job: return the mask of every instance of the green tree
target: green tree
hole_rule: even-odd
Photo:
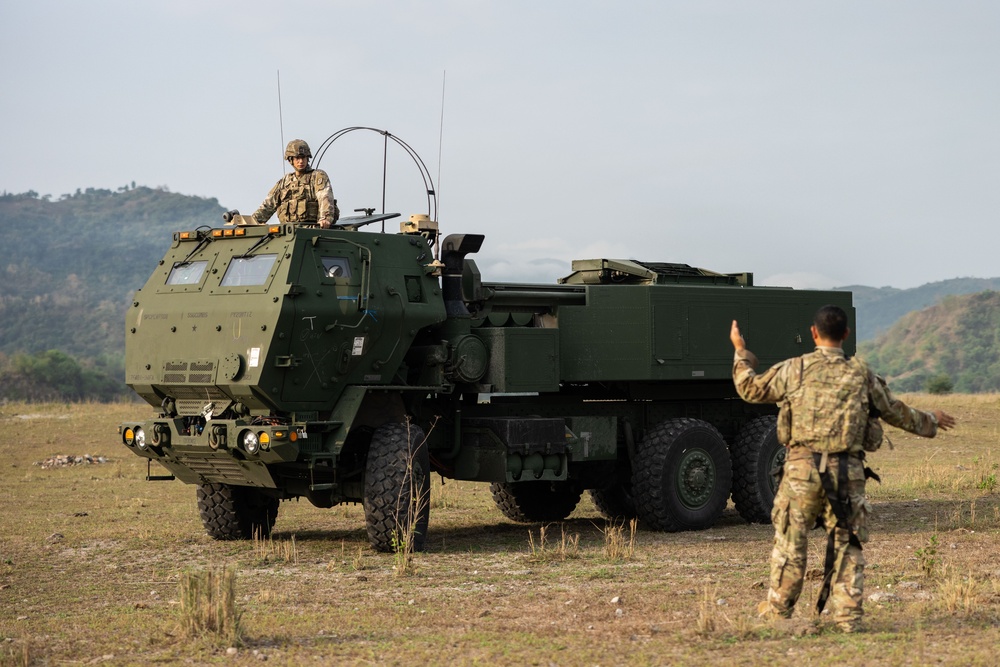
[[[939,373],[926,379],[924,388],[927,393],[934,394],[948,394],[953,390],[954,384],[950,376],[946,373]]]

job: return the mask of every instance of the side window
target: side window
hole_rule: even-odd
[[[324,256],[321,259],[323,270],[323,277],[327,279],[350,279],[352,274],[350,262],[346,257]]]

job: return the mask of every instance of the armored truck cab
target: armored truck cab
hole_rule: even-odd
[[[614,518],[637,517],[651,529],[676,530],[711,527],[731,498],[748,521],[767,521],[774,493],[770,469],[781,460],[772,407],[747,405],[737,398],[731,381],[732,349],[726,333],[735,318],[764,366],[813,348],[808,326],[817,307],[832,302],[853,313],[850,293],[753,286],[752,274],[721,274],[680,264],[605,259],[579,260],[557,285],[485,282],[473,258],[485,240],[482,235],[453,235],[439,241],[435,223],[415,217],[394,233],[365,232],[363,225],[392,215],[349,220],[332,230],[286,224],[257,226],[241,215],[233,224],[176,232],[169,250],[129,308],[126,325],[126,381],[157,413],[119,425],[124,446],[168,470],[149,479],[176,478],[195,485],[204,526],[216,539],[246,538],[273,528],[281,500],[303,497],[319,507],[362,501],[372,547],[390,551],[404,534],[420,549],[427,535],[431,470],[448,478],[488,482],[497,505],[506,516],[517,521],[553,521],[567,518],[587,490],[601,513]]]

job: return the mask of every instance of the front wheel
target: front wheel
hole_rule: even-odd
[[[639,518],[654,529],[668,531],[699,529],[710,527],[717,521],[728,501],[732,479],[732,466],[728,449],[724,439],[715,427],[704,421],[688,418],[666,420],[647,432],[637,448],[633,471],[633,496]]]
[[[430,467],[428,450],[422,429],[410,423],[388,423],[377,428],[372,436],[366,462],[364,485],[364,506],[368,536],[372,547],[378,551],[389,552],[411,547],[418,552],[424,548],[429,518]]]
[[[270,534],[276,520],[279,504],[279,500],[251,487],[236,486],[223,483],[200,484],[197,489],[197,500],[200,516],[207,532],[213,539],[222,540],[251,539],[257,535],[265,537]]]

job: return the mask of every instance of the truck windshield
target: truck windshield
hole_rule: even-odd
[[[262,285],[266,282],[277,255],[272,254],[247,257],[234,257],[230,263],[221,282],[221,286],[245,286]]]
[[[196,262],[180,263],[176,264],[171,270],[166,280],[166,284],[171,285],[189,285],[199,283],[207,265],[208,261],[194,261]]]

